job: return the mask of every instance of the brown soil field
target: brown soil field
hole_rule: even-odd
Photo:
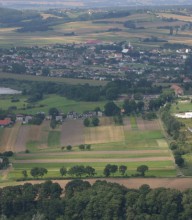
[[[97,180],[110,182],[113,183],[117,183],[126,187],[129,188],[137,189],[144,184],[148,184],[151,188],[160,188],[158,187],[170,188],[179,190],[183,191],[192,187],[192,178],[127,178],[129,179],[121,178],[110,178],[104,179],[106,178],[101,178],[99,179],[87,179],[84,181],[88,181],[92,184],[96,182]],[[42,183],[45,181],[35,180],[34,181],[16,182],[13,184],[18,185],[22,185],[26,183],[31,183],[33,184]],[[62,188],[65,188],[66,184],[72,180],[53,180],[53,182],[55,182],[59,183]],[[1,185],[0,185],[1,188],[3,186]]]
[[[15,145],[15,152],[21,152],[26,150],[26,144],[28,139],[28,135],[30,130],[30,127],[28,126],[21,126],[19,131],[17,139]]]
[[[170,157],[147,157],[145,158],[132,158],[124,159],[126,158],[108,159],[41,159],[33,160],[35,159],[29,160],[16,160],[12,162],[15,163],[20,164],[31,163],[87,163],[85,162],[91,163],[104,162],[108,163],[129,162],[139,162],[156,161],[169,161],[173,159]]]
[[[149,130],[147,131],[159,130],[161,129],[159,124],[158,120],[149,120],[151,121],[147,120],[143,120],[142,118],[137,118],[137,125],[140,131],[141,129],[142,131],[146,130],[144,131]]]
[[[84,128],[83,121],[81,120],[65,120],[65,121],[62,126],[61,133],[61,145],[63,146],[70,145],[74,146],[75,145],[84,144]]]
[[[116,126],[110,125],[112,126],[103,126],[95,127],[85,128],[85,142],[86,144],[90,144],[105,143],[116,142],[124,140],[124,131],[123,126]]]
[[[169,153],[169,150],[131,150],[129,151],[88,151],[72,152],[68,152],[50,153],[32,153],[28,154],[22,153],[17,154],[17,156],[22,157],[32,157],[41,155],[41,154],[49,156],[54,156],[71,155],[86,155],[104,154],[110,155],[121,154],[152,154],[165,153]]]
[[[1,141],[2,146],[1,151],[13,151],[14,153],[15,149],[15,144],[17,139],[21,124],[22,123],[18,122],[11,128],[5,128],[5,130],[2,137],[2,143]]]

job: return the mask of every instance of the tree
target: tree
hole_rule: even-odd
[[[119,166],[115,165],[107,164],[104,170],[104,174],[106,177],[110,176],[111,172],[112,173],[114,174],[116,171],[117,173],[118,167]]]
[[[89,127],[90,126],[90,122],[89,118],[85,118],[83,122],[83,123],[85,127]]]
[[[123,165],[119,166],[119,172],[123,175],[124,175],[127,169],[127,166]]]
[[[57,121],[54,119],[52,119],[50,123],[50,127],[53,129],[55,129],[57,125]]]
[[[120,108],[113,102],[109,102],[105,104],[104,108],[104,112],[106,116],[112,116],[120,114]]]
[[[65,167],[61,167],[60,169],[60,173],[63,178],[64,175],[65,177],[67,173],[67,169]]]
[[[110,169],[106,166],[104,169],[103,174],[106,176],[104,177],[109,177],[110,175]]]
[[[42,71],[42,75],[44,76],[48,76],[50,74],[50,70],[47,66],[47,68],[43,68]]]
[[[28,176],[27,172],[28,171],[24,170],[22,172],[24,178],[27,178]]]
[[[22,74],[26,73],[26,68],[24,64],[23,64],[16,63],[12,64],[12,72],[18,74]]]
[[[48,172],[46,168],[36,167],[34,169],[33,167],[30,171],[31,176],[35,177],[33,178],[37,177],[38,179],[39,176],[42,177],[46,174],[48,173],[46,172]]]
[[[53,107],[54,108],[50,108],[49,111],[49,115],[53,116],[52,117],[52,119],[56,119],[54,118],[59,115],[59,110],[57,108]]]
[[[67,145],[66,149],[69,151],[73,150],[72,149],[72,146],[71,145]]]
[[[79,146],[80,151],[81,150],[85,150],[85,146],[86,145],[82,144],[80,145]]]
[[[184,164],[184,160],[180,155],[176,155],[175,158],[175,163],[180,167],[182,167]]]
[[[85,167],[85,173],[89,176],[93,176],[97,173],[95,173],[95,169],[93,167],[89,166]]]
[[[84,147],[86,147],[86,150],[91,150],[91,146],[92,145],[88,144]]]
[[[93,117],[92,120],[93,127],[94,126],[98,126],[100,121],[99,120],[97,117]]]
[[[139,165],[141,166],[137,167],[137,171],[141,173],[141,176],[145,176],[145,172],[148,171],[148,166],[144,165]]]

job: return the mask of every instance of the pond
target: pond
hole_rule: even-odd
[[[13,94],[20,94],[21,92],[22,91],[15,90],[10,88],[0,87],[0,95],[4,95]]]

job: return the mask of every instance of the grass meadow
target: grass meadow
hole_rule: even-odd
[[[14,96],[4,96],[4,98],[0,99],[0,104],[1,108],[5,110],[9,108],[10,106],[14,106],[18,109],[13,111],[18,114],[35,114],[38,112],[45,112],[47,115],[50,108],[57,106],[58,110],[62,112],[66,113],[70,111],[75,111],[79,113],[83,113],[85,111],[93,110],[97,107],[103,108],[106,102],[105,101],[93,102],[87,102],[70,100],[64,97],[57,95],[53,95],[45,96],[44,99],[33,104],[28,104],[32,107],[28,108],[27,106],[28,106],[27,102],[27,97],[23,96],[16,95],[21,100],[18,102],[12,103],[10,98]]]

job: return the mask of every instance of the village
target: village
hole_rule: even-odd
[[[159,48],[142,49],[138,47],[133,47],[130,42],[112,42],[107,44],[97,40],[90,40],[85,43],[77,44],[58,44],[46,46],[16,47],[9,49],[0,49],[0,67],[3,72],[21,74],[52,77],[77,78],[96,80],[105,80],[109,81],[118,80],[125,80],[137,75],[137,76],[145,74],[147,78],[155,83],[162,82],[173,82],[177,80],[174,76],[179,73],[180,73],[187,57],[191,52],[191,48],[173,49],[161,47]],[[171,78],[169,73],[173,73]]]

